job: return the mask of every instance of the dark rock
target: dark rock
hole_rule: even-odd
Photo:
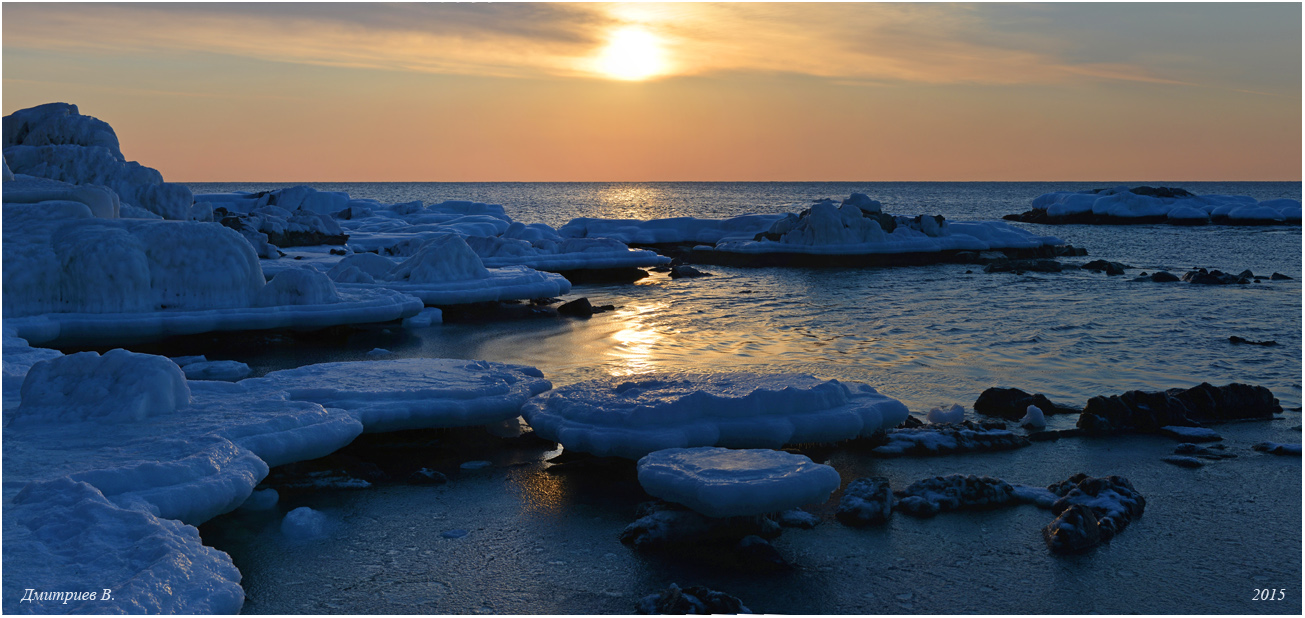
[[[872,455],[884,457],[944,455],[969,452],[990,452],[1012,450],[1030,445],[1028,438],[1006,430],[1003,423],[975,423],[969,420],[954,424],[933,424],[916,428],[889,430],[884,436],[886,443],[870,450]]]
[[[1223,272],[1219,270],[1208,271],[1201,269],[1187,272],[1182,276],[1181,280],[1194,284],[1203,285],[1223,285],[1247,282],[1243,278]]]
[[[1135,194],[1160,198],[1191,198],[1197,196],[1184,189],[1173,187],[1161,187],[1140,186],[1129,189],[1129,191]],[[1098,192],[1105,189],[1099,189],[1093,192]]]
[[[1250,279],[1255,277],[1252,271],[1247,269],[1236,275],[1240,279]]]
[[[1151,281],[1156,282],[1176,282],[1181,281],[1179,277],[1166,271],[1159,271],[1150,276]]]
[[[1270,391],[1262,387],[1236,383],[1218,387],[1205,383],[1189,389],[1173,389],[1163,392],[1128,391],[1122,395],[1106,397],[1098,396],[1089,400],[1076,425],[1091,435],[1105,435],[1126,432],[1153,433],[1166,426],[1196,426],[1199,422],[1257,419],[1270,419],[1283,410]]]
[[[655,266],[648,269],[650,272],[667,273],[671,272],[671,266]]]
[[[906,419],[897,428],[915,428],[924,426],[925,423],[916,417],[908,415]]]
[[[1052,511],[1058,515],[1074,505],[1089,507],[1097,518],[1101,540],[1108,541],[1126,528],[1132,520],[1142,515],[1146,502],[1126,478],[1118,476],[1096,478],[1078,474],[1065,481],[1048,487],[1050,491],[1063,496],[1052,505]]]
[[[426,468],[422,468],[411,473],[406,479],[409,484],[420,485],[433,485],[444,484],[448,482],[447,476],[437,471]]]
[[[1106,272],[1104,273],[1109,276],[1123,275],[1125,270],[1133,267],[1116,262],[1112,262],[1104,260],[1095,260],[1080,266],[1080,269],[1085,270]]]
[[[1039,394],[1033,395],[1016,388],[999,388],[995,387],[984,390],[973,405],[975,412],[987,416],[993,416],[1016,422],[1025,416],[1029,405],[1034,405],[1048,415],[1060,413],[1077,413],[1079,410],[1055,404],[1043,395]]]
[[[1228,341],[1232,344],[1242,344],[1262,346],[1275,346],[1279,344],[1275,341],[1271,340],[1261,341],[1248,340],[1238,336],[1230,336]]]
[[[1066,509],[1043,529],[1044,540],[1051,551],[1057,553],[1071,553],[1085,550],[1099,544],[1102,540],[1096,515],[1088,507],[1075,504]]]
[[[854,480],[845,489],[836,512],[836,518],[845,525],[860,527],[872,524],[880,524],[887,521],[893,508],[893,497],[888,479],[883,477],[869,477]]]
[[[1271,442],[1261,442],[1252,447],[1254,450],[1271,454],[1276,455],[1301,456],[1302,453],[1301,444],[1283,444]]]
[[[1193,457],[1177,455],[1162,457],[1162,461],[1181,467],[1188,468],[1199,468],[1204,466],[1204,463],[1200,460]]]
[[[969,270],[965,271],[965,274],[973,274],[973,272],[972,270]]]
[[[1085,434],[1081,429],[1073,428],[1075,429],[1057,430],[1047,430],[1030,433],[1027,437],[1030,441],[1035,442],[1055,441],[1062,438],[1079,437]]]
[[[1290,280],[1293,278],[1286,275],[1276,272],[1271,275],[1270,279],[1275,281],[1280,280]]]
[[[578,317],[589,317],[593,315],[594,310],[586,296],[560,305],[557,309],[559,314],[564,315]]]
[[[644,615],[681,615],[732,614],[751,613],[736,597],[700,586],[692,586],[682,590],[673,582],[669,588],[660,593],[646,596],[636,604],[636,613]]]
[[[671,267],[670,276],[672,279],[685,278],[692,278],[708,276],[712,276],[712,273],[700,271],[690,266],[684,265]]]
[[[591,311],[595,314],[613,311],[616,309],[616,306],[608,304],[610,305],[593,306]]]
[[[946,476],[939,476],[915,482],[897,494],[898,499],[895,509],[917,517],[930,517],[944,511],[959,510],[981,510],[1016,504],[1020,502],[1010,484],[1000,479],[984,476],[954,474]]]

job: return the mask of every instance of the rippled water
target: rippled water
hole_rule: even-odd
[[[1076,263],[1104,257],[1150,272],[1163,268],[1179,274],[1192,267],[1287,274],[1294,279],[1240,286],[1134,283],[1127,279],[1083,271],[1048,274],[986,274],[974,266],[950,265],[898,268],[808,269],[710,267],[713,277],[673,281],[659,274],[636,285],[580,285],[571,294],[620,308],[587,321],[544,321],[444,326],[415,332],[370,333],[324,347],[241,358],[260,371],[296,366],[311,360],[340,359],[381,346],[403,356],[450,356],[532,364],[560,385],[603,375],[652,370],[743,369],[808,372],[829,377],[866,381],[918,411],[943,402],[971,403],[989,385],[1016,386],[1079,405],[1093,395],[1236,381],[1266,385],[1290,408],[1301,405],[1301,233],[1299,227],[1048,226],[1019,224],[1088,249],[1089,257],[1063,260]],[[662,183],[640,184],[546,183],[364,183],[314,186],[387,201],[471,199],[502,203],[516,220],[560,225],[574,216],[651,218],[665,216],[724,217],[746,212],[788,212],[814,198],[865,192],[896,214],[939,213],[956,220],[985,220],[1023,209],[1040,192],[1105,186],[1111,183]],[[1300,198],[1301,183],[1184,183],[1194,192]],[[1278,341],[1276,348],[1229,345],[1230,335]],[[192,186],[197,192],[268,187],[228,184]]]

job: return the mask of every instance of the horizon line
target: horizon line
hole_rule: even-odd
[[[783,184],[806,183],[850,184],[859,183],[1077,183],[1200,183],[1213,182],[1234,183],[1238,182],[1291,183],[1305,182],[1301,179],[1279,180],[1196,179],[1180,180],[1116,180],[311,180],[208,180],[164,181],[171,184],[253,184],[258,183],[281,184],[344,184],[395,183],[468,184],[488,183],[509,184],[538,184],[543,183],[566,184],[628,184],[675,183],[679,184],[702,183],[768,183]]]

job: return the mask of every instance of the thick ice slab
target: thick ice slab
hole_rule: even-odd
[[[727,517],[773,513],[812,503],[823,503],[840,485],[840,477],[832,467],[814,463],[805,456],[767,449],[730,449],[711,447],[664,449],[649,454],[638,461],[638,477],[641,485],[650,495],[681,504],[710,517]]]
[[[1032,211],[1016,216],[1022,220],[1049,223],[1127,223],[1150,222],[1183,225],[1200,225],[1210,223],[1238,225],[1297,224],[1301,222],[1301,202],[1291,199],[1277,199],[1260,202],[1248,196],[1196,195],[1181,189],[1119,186],[1095,191],[1075,192],[1057,192],[1040,195],[1032,201]]]
[[[789,443],[830,442],[866,435],[898,425],[909,415],[906,406],[862,383],[822,380],[808,375],[732,373],[710,375],[670,373],[595,380],[564,387],[528,401],[521,413],[541,437],[560,442],[567,448],[594,454],[638,459],[656,450],[705,446],[740,448],[777,448]]]
[[[284,392],[286,398],[318,403],[329,408],[347,411],[360,421],[368,432],[392,431],[419,428],[441,428],[481,425],[516,418],[524,401],[532,396],[548,390],[552,386],[536,368],[488,362],[447,359],[401,359],[397,360],[321,364],[270,373],[263,377],[241,381],[240,385],[262,392]]]

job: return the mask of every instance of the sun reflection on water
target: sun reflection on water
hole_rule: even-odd
[[[614,317],[625,321],[624,327],[610,335],[615,344],[609,353],[619,361],[618,366],[610,368],[609,373],[613,376],[624,376],[654,370],[657,364],[652,361],[655,345],[662,339],[663,333],[658,332],[651,319],[668,305],[664,303],[650,305],[636,305],[617,313]]]
[[[604,216],[609,218],[646,220],[670,216],[665,201],[665,188],[644,184],[621,184],[606,187],[598,191],[598,199],[604,208]]]

